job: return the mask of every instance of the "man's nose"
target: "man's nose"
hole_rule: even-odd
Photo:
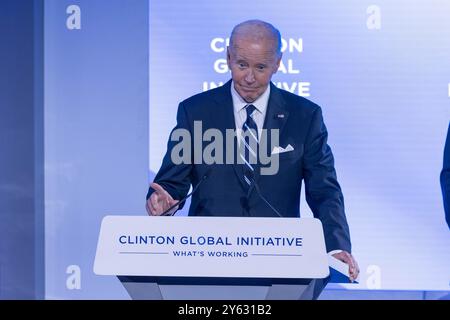
[[[250,67],[246,75],[245,80],[245,81],[249,83],[253,83],[255,80],[254,74],[252,69]]]

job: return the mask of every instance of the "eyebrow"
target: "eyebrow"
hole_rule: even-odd
[[[268,63],[266,62],[258,62],[260,63],[256,63],[255,65],[267,67],[268,65]],[[240,63],[244,63],[248,64],[248,62],[244,59],[239,59],[235,62]]]

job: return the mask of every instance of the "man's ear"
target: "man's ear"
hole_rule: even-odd
[[[227,64],[229,69],[231,70],[231,62],[230,49],[228,45],[227,48]]]
[[[278,70],[282,59],[283,53],[280,53],[280,54],[277,60],[275,70],[274,69],[273,73],[276,73]]]

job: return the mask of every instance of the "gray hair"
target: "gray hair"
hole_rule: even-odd
[[[271,24],[264,21],[258,20],[249,20],[236,25],[233,29],[230,38],[230,45],[232,48],[236,48],[235,42],[236,36],[242,36],[256,40],[268,38],[274,41],[274,51],[279,57],[281,54],[281,46],[282,48],[281,39],[281,35],[278,29],[277,29]]]

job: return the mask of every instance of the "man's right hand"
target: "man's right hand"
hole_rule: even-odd
[[[172,206],[179,202],[178,200],[174,200],[168,192],[157,183],[153,183],[149,186],[155,190],[152,194],[148,199],[146,203],[146,208],[149,215],[154,216],[158,216],[160,215]],[[171,211],[166,214],[171,216],[177,209],[178,211],[178,206],[174,207]]]

